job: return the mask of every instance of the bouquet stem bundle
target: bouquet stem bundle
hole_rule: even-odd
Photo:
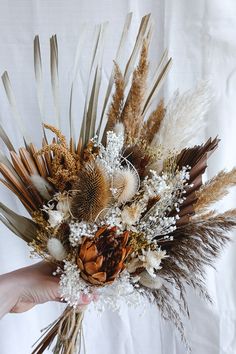
[[[84,309],[78,308],[67,307],[60,317],[48,327],[44,331],[43,337],[37,345],[31,354],[41,354],[52,345],[53,341],[56,340],[55,348],[54,346],[53,351],[54,354],[74,354],[81,345],[82,335],[82,323],[84,315]]]

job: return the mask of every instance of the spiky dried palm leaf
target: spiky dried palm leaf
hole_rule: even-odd
[[[190,216],[194,215],[195,211],[194,205],[197,201],[198,197],[197,193],[201,187],[203,182],[202,177],[207,167],[209,157],[210,157],[217,147],[219,142],[219,138],[212,139],[210,138],[205,144],[193,147],[194,148],[183,149],[177,157],[176,162],[178,168],[180,169],[184,166],[190,166],[190,178],[187,185],[184,196],[185,198],[184,202],[180,206],[180,212],[178,213],[180,218],[177,222],[177,227],[182,226],[189,222]]]

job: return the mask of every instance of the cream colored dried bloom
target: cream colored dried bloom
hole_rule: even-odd
[[[136,204],[134,204],[130,206],[125,206],[121,213],[121,216],[123,223],[129,226],[131,226],[138,222],[140,218],[142,210],[140,205]]]
[[[60,198],[56,208],[57,208],[57,210],[61,212],[64,216],[65,217],[69,216],[70,214],[70,207],[71,203],[69,197],[67,195],[63,195],[61,196],[60,197]]]
[[[64,219],[63,215],[60,211],[56,210],[49,210],[47,211],[48,215],[48,221],[51,227],[55,227],[62,223],[63,219]]]
[[[165,250],[163,251],[159,248],[160,249],[153,251],[149,249],[148,251],[142,250],[142,255],[139,256],[140,261],[142,261],[142,265],[146,270],[151,277],[156,277],[155,270],[161,269],[161,263],[162,259],[168,257]]]
[[[154,251],[149,249],[147,251],[143,250],[142,251],[142,255],[139,255],[131,260],[127,266],[127,270],[131,273],[135,272],[138,268],[145,268],[147,273],[152,277],[155,278],[156,276],[155,271],[161,269],[161,263],[162,259],[167,257],[165,249],[163,252],[160,248]]]
[[[146,287],[147,287],[151,289],[160,289],[162,285],[162,281],[161,278],[156,275],[155,277],[150,276],[150,275],[147,271],[143,271],[139,276],[139,283]]]

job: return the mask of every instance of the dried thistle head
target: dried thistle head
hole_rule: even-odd
[[[102,211],[108,207],[111,198],[110,183],[106,173],[102,167],[98,164],[93,161],[85,163],[80,170],[77,176],[77,180],[73,185],[73,195],[71,201],[71,212],[74,217],[80,220],[87,221],[94,221],[99,215]]]

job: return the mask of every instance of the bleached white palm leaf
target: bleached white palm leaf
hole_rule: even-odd
[[[53,96],[54,106],[55,106],[56,118],[58,128],[60,128],[61,124],[60,123],[60,102],[59,84],[58,63],[58,52],[57,37],[58,36],[54,35],[50,38],[50,56],[51,76],[51,83]]]
[[[213,91],[208,81],[201,81],[196,87],[195,89],[187,91],[180,95],[178,91],[172,97],[167,106],[165,116],[161,124],[159,132],[154,137],[151,145],[163,145],[167,148],[164,152],[164,159],[170,150],[180,151],[184,148],[194,145],[196,136],[199,136],[203,131],[205,127],[205,116],[213,97]]]

